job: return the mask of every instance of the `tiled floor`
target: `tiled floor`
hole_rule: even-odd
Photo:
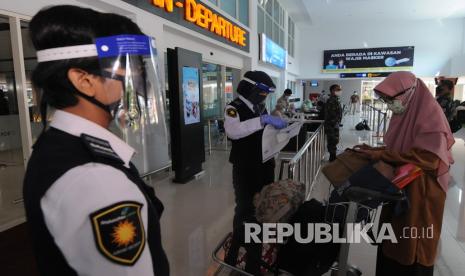
[[[193,276],[206,275],[208,267],[212,264],[211,253],[220,240],[231,228],[234,205],[234,198],[231,180],[231,165],[227,162],[228,152],[224,151],[214,151],[204,164],[205,174],[201,178],[186,184],[175,184],[171,182],[172,175],[168,173],[151,178],[150,183],[155,187],[157,194],[165,204],[165,210],[161,221],[164,247],[169,257],[172,276]],[[465,172],[463,168],[465,164],[465,129],[455,134],[457,138],[453,149],[454,157],[456,161],[451,170],[453,178],[448,193],[439,253],[435,272],[435,276],[458,276],[465,275],[465,195],[462,191],[465,178]],[[366,244],[359,244],[351,247],[350,256],[350,262],[357,265],[363,271],[363,275],[372,276],[375,270],[376,247]],[[376,143],[369,131],[355,131],[353,126],[361,120],[356,116],[346,116],[344,122],[340,149],[361,143]],[[321,199],[326,196],[328,183],[321,175],[313,192],[314,196]],[[0,210],[1,214],[8,210]],[[1,190],[7,187],[2,185]]]

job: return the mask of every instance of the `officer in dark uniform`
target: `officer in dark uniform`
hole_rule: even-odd
[[[268,115],[264,102],[268,94],[273,93],[275,89],[275,85],[272,80],[266,73],[259,71],[248,71],[238,85],[237,91],[239,96],[225,108],[225,132],[232,141],[232,147],[229,160],[233,165],[233,181],[236,205],[233,226],[233,239],[230,251],[226,257],[226,262],[235,266],[239,246],[243,243],[244,235],[243,222],[255,222],[254,214],[253,197],[266,185],[274,182],[274,171],[275,163],[274,158],[264,163],[262,161],[262,139],[264,126],[269,124],[278,129],[286,127],[288,123],[277,117]],[[255,275],[259,274],[259,260],[261,256],[261,246],[254,244],[246,244],[247,258],[246,271]]]
[[[330,163],[336,159],[336,155],[337,145],[339,142],[339,130],[340,124],[342,117],[342,108],[339,99],[340,95],[341,97],[342,89],[340,85],[335,84],[330,87],[330,96],[325,105],[325,119],[324,123],[325,131],[327,138],[327,148],[330,155],[329,159]]]
[[[118,41],[138,41],[139,50],[144,49],[144,56],[150,50],[151,40],[142,34],[138,26],[129,19],[115,14],[106,14],[74,6],[56,6],[40,11],[30,22],[31,39],[37,51],[38,65],[33,73],[33,83],[42,93],[41,109],[44,131],[35,144],[26,172],[23,192],[27,218],[33,240],[35,253],[40,274],[49,276],[62,275],[153,275],[160,276],[169,275],[169,267],[166,255],[162,247],[159,221],[163,208],[152,188],[146,185],[130,160],[135,151],[131,147],[107,129],[112,119],[128,114],[121,103],[132,93],[143,95],[151,92],[144,88],[150,85],[151,76],[140,62],[140,56],[135,52],[130,56],[122,50],[114,47]],[[48,129],[46,129],[47,104],[57,109]],[[116,59],[107,54],[106,59],[100,59],[99,49],[115,54]],[[107,44],[97,48],[98,37],[105,37]],[[141,76],[147,81],[147,86],[135,86]],[[136,118],[126,117],[126,122],[135,123]]]
[[[436,97],[437,101],[443,110],[444,113],[449,123],[453,120],[454,114],[454,108],[455,108],[451,94],[452,91],[454,86],[453,82],[449,80],[441,80],[436,89]]]

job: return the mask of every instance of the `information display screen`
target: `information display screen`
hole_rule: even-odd
[[[182,85],[183,91],[183,97],[184,123],[187,125],[201,122],[200,121],[200,109],[199,103],[200,99],[199,80],[199,72],[198,68],[192,67],[183,67],[183,81]]]

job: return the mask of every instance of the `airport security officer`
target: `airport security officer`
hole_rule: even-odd
[[[330,154],[329,161],[331,162],[335,160],[336,158],[337,145],[339,142],[339,130],[340,124],[342,117],[342,109],[339,98],[342,93],[342,89],[340,85],[335,84],[330,87],[330,96],[326,102],[325,107],[325,120],[324,125],[327,138],[327,148]]]
[[[275,85],[272,80],[266,73],[259,71],[248,71],[238,85],[237,91],[239,96],[225,108],[225,132],[232,141],[232,147],[229,160],[233,166],[233,181],[236,205],[233,226],[233,239],[230,251],[226,257],[226,262],[234,266],[239,247],[243,240],[244,234],[243,223],[249,221],[253,222],[255,209],[253,205],[253,197],[266,185],[274,182],[274,171],[275,163],[273,159],[263,163],[262,158],[262,139],[264,126],[269,124],[278,129],[286,127],[288,123],[278,117],[269,115],[264,104],[267,95],[275,91]],[[259,271],[259,262],[261,251],[261,245],[250,244],[246,246],[248,259],[245,270],[256,275]]]
[[[160,276],[169,275],[169,265],[161,243],[160,225],[159,221],[163,208],[152,188],[146,185],[130,160],[135,151],[130,146],[106,129],[114,118],[119,120],[118,126],[144,126],[139,118],[150,115],[132,105],[129,111],[126,99],[141,99],[146,95],[152,96],[155,78],[147,68],[156,64],[142,61],[142,56],[150,56],[151,38],[144,36],[139,27],[128,18],[114,14],[106,14],[74,6],[55,6],[39,11],[30,22],[31,39],[37,51],[38,65],[33,73],[33,83],[42,94],[41,110],[44,130],[35,144],[26,172],[23,191],[27,218],[31,231],[38,268],[42,275],[86,275],[105,276],[129,275]],[[47,115],[47,105],[54,107],[56,111],[48,129],[45,129]],[[137,49],[131,45],[131,41],[136,41]],[[146,85],[137,85],[144,81]],[[125,47],[117,47],[123,43]]]

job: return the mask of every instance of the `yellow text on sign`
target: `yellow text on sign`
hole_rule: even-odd
[[[228,40],[241,46],[246,46],[246,33],[243,29],[236,25],[235,25],[220,15],[215,13],[205,6],[200,3],[198,3],[194,0],[185,0],[183,6],[179,1],[175,2],[177,7],[184,7],[184,18],[188,21],[212,32]],[[168,12],[173,12],[174,2],[173,0],[153,0],[152,4],[157,7],[165,9]]]

